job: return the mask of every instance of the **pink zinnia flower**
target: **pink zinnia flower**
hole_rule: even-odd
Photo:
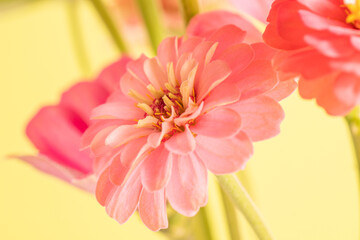
[[[324,108],[330,115],[346,115],[356,104],[360,104],[360,0],[349,1],[333,0],[329,1],[317,0],[308,1],[302,0],[278,0],[273,3],[268,19],[269,23],[264,34],[264,40],[271,46],[284,50],[275,59],[275,67],[283,72],[301,74],[299,85],[299,91],[301,96],[306,99],[315,98],[318,104]]]
[[[38,156],[20,156],[21,159],[29,163],[40,170],[90,191],[94,189],[95,183],[91,177],[93,173],[93,160],[88,151],[80,151],[81,137],[90,124],[90,113],[93,108],[105,102],[107,98],[116,87],[119,78],[124,74],[126,63],[130,60],[127,58],[122,58],[104,70],[95,81],[87,82],[80,82],[73,86],[62,95],[60,103],[54,106],[44,106],[31,120],[26,129],[26,134],[39,151]]]
[[[234,15],[226,12],[216,12],[197,16],[190,24],[187,38],[167,38],[159,45],[157,57],[151,58],[143,56],[136,60],[128,63],[126,72],[120,81],[120,89],[111,96],[106,103],[94,109],[91,116],[98,121],[87,130],[84,136],[84,146],[89,145],[96,158],[95,163],[95,173],[99,175],[96,191],[96,196],[100,204],[104,205],[108,214],[122,224],[138,209],[141,218],[147,227],[154,231],[168,227],[166,201],[178,212],[186,216],[192,216],[207,203],[207,169],[216,174],[232,173],[244,168],[245,164],[253,153],[252,142],[267,139],[279,133],[279,125],[285,115],[277,101],[294,91],[294,81],[290,80],[280,84],[277,75],[272,69],[271,61],[274,51],[262,43],[247,44],[243,42],[246,32],[234,25],[223,25],[230,21],[226,18],[234,19]],[[219,16],[218,21],[211,27],[197,24],[209,21],[208,16]]]

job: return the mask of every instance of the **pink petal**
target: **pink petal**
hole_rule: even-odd
[[[134,139],[142,137],[147,136],[153,132],[154,132],[154,130],[150,128],[138,128],[136,124],[134,125],[124,125],[120,126],[111,132],[108,136],[105,141],[105,144],[114,147],[122,145]]]
[[[143,222],[150,230],[155,231],[168,228],[168,223],[166,207],[166,200],[164,190],[160,190],[155,192],[149,192],[144,189],[141,194],[140,198],[139,207],[139,213],[140,217]]]
[[[130,61],[131,59],[127,57],[121,57],[121,58],[104,69],[99,75],[96,80],[97,83],[101,85],[110,93],[114,91],[114,89],[118,88],[121,77],[125,74],[127,65]]]
[[[146,83],[134,77],[129,73],[127,73],[121,78],[120,83],[121,90],[123,94],[128,96],[128,95],[131,91],[135,91],[143,96],[148,96],[146,95],[150,93],[149,92],[146,87],[146,86],[151,83]]]
[[[150,153],[144,161],[142,165],[141,171],[141,175],[142,183],[144,187],[147,191],[153,192],[164,188],[167,184],[170,177],[172,165],[172,157],[170,153],[165,149],[163,145],[161,145]]]
[[[107,127],[112,126],[117,126],[125,124],[132,124],[127,120],[121,120],[115,119],[112,119],[108,120],[94,121],[94,123],[86,129],[86,130],[83,134],[81,141],[81,148],[85,148],[89,146],[91,143],[93,139],[98,133],[98,132]]]
[[[242,43],[247,33],[236,26],[232,25],[225,25],[217,30],[212,34],[209,37],[208,41],[218,42],[219,44],[217,48],[217,50],[215,54],[215,59],[218,54],[223,52],[226,49],[234,45]]]
[[[111,193],[106,201],[106,211],[109,216],[113,218],[121,224],[125,223],[129,218],[135,211],[138,205],[139,200],[142,189],[139,172],[135,171],[129,179],[123,186],[119,187],[115,187],[114,191]]]
[[[139,138],[141,139],[136,139],[130,142],[124,146],[119,156],[115,158],[112,162],[110,166],[110,170],[109,175],[111,182],[116,185],[122,185],[124,180],[129,173],[130,170],[133,163],[141,149],[143,148],[146,142],[146,138]]]
[[[109,170],[107,167],[100,176],[97,181],[97,187],[96,185],[95,195],[98,202],[103,206],[105,206],[107,200],[109,195],[113,190],[115,186],[110,182],[109,177]]]
[[[157,52],[157,55],[162,65],[162,66],[166,67],[168,63],[173,62],[173,64],[175,64],[177,60],[179,55],[178,50],[179,42],[179,38],[177,37],[171,37],[165,39],[159,44]]]
[[[170,181],[166,190],[167,196],[169,201],[171,205],[175,210],[183,215],[190,217],[194,216],[198,212],[199,208],[206,205],[208,197],[207,174],[207,170],[202,161],[192,154],[188,155],[176,155],[173,162],[173,168]]]
[[[230,0],[231,3],[240,11],[248,14],[253,17],[265,23],[269,11],[272,3],[275,0],[253,0],[250,5],[247,0]]]
[[[197,101],[200,102],[205,97],[209,94],[209,92],[221,83],[230,75],[231,71],[229,67],[226,62],[220,60],[216,60],[211,62],[205,66],[201,77],[198,83],[197,84],[196,92],[197,96]]]
[[[204,105],[203,112],[206,112],[216,107],[227,105],[235,102],[239,100],[241,95],[240,91],[238,88],[234,88],[232,84],[224,83],[222,83],[212,90],[208,96],[204,99],[205,104]]]
[[[218,59],[225,61],[233,72],[240,71],[246,68],[251,62],[254,58],[255,54],[254,55],[254,51],[250,45],[242,43],[240,43],[232,46],[226,49],[219,55]]]
[[[255,60],[244,70],[233,74],[228,78],[227,82],[232,83],[238,87],[241,92],[241,99],[244,99],[259,95],[272,89],[277,85],[278,79],[274,71],[270,61],[264,60]]]
[[[131,76],[141,83],[146,86],[150,83],[145,74],[143,66],[144,66],[144,62],[149,58],[142,54],[138,59],[131,61],[127,64],[127,68],[128,74],[129,72]],[[126,91],[125,94],[127,93]]]
[[[92,161],[89,156],[88,153],[80,151],[81,135],[84,130],[87,126],[77,115],[70,112],[63,108],[54,106],[49,106],[41,109],[29,123],[26,129],[26,134],[42,155],[44,155],[65,166],[83,173],[88,173],[92,171]]]
[[[133,103],[129,100],[128,102],[109,102],[101,105],[93,109],[92,113],[91,114],[91,118],[110,119],[117,119],[134,120],[138,119],[143,118],[144,114],[144,112],[139,108],[135,107]]]
[[[170,139],[165,142],[165,145],[166,149],[172,153],[183,155],[183,154],[187,154],[193,151],[194,151],[196,144],[195,139],[193,135],[189,129],[189,125],[185,125],[185,131],[183,132],[174,134]]]
[[[208,36],[216,30],[226,25],[231,24],[235,25],[241,29],[247,32],[247,34],[245,37],[245,42],[258,42],[262,41],[261,33],[255,28],[253,24],[243,18],[239,15],[226,11],[213,11],[197,15],[193,17],[189,24],[187,28],[187,35],[198,36],[203,37]]]
[[[150,82],[155,88],[156,89],[165,89],[165,84],[167,81],[167,77],[161,65],[160,67],[158,60],[155,58],[151,58],[153,59],[147,59],[144,63],[144,71]]]
[[[151,147],[156,148],[160,145],[162,140],[164,136],[172,130],[173,124],[169,122],[163,122],[161,126],[161,132],[157,132],[151,133],[148,137],[148,143]]]
[[[84,177],[84,174],[75,170],[76,169],[69,168],[60,164],[49,158],[43,155],[38,155],[40,156],[10,156],[12,157],[20,159],[36,168],[37,169],[41,171],[50,175],[52,175],[58,178],[71,183],[72,180],[75,179],[79,178]]]
[[[284,81],[280,81],[276,87],[269,91],[265,93],[265,95],[270,97],[277,101],[280,101],[285,98],[289,96],[290,94],[294,92],[298,85],[296,81],[292,79]]]
[[[194,133],[199,135],[217,138],[226,138],[232,136],[236,134],[240,131],[241,122],[241,118],[237,112],[231,109],[223,108],[218,108],[203,115],[196,119],[196,124],[190,128]]]
[[[109,95],[108,91],[105,90],[101,85],[94,82],[82,82],[77,84],[72,87],[62,95],[59,107],[62,107],[68,109],[77,115],[86,125],[90,125],[90,114],[92,109],[99,105],[104,103]]]
[[[267,139],[276,135],[280,132],[280,124],[284,118],[284,113],[281,107],[278,102],[269,97],[265,96],[258,96],[233,104],[235,105],[230,106],[239,113],[241,117],[242,121],[242,130],[250,137],[252,141],[258,141],[262,140]]]
[[[225,174],[232,173],[244,168],[247,161],[253,154],[253,147],[251,141],[245,133],[241,132],[235,137],[224,139],[220,139],[201,136],[200,135],[196,137],[196,146],[195,154],[203,161],[205,165],[209,170],[215,174]]]

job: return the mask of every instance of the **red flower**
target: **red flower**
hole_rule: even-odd
[[[263,36],[266,43],[283,51],[279,53],[274,62],[276,69],[288,73],[300,74],[299,91],[301,96],[306,99],[315,98],[318,104],[324,108],[330,115],[346,115],[355,105],[360,103],[360,31],[359,27],[360,17],[360,0],[355,0],[352,5],[339,0],[314,0],[310,1],[304,0],[278,0],[273,3],[268,19],[269,23]]]

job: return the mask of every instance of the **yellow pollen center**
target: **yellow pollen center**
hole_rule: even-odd
[[[345,0],[345,5],[344,3],[345,10],[347,14],[346,21],[346,23],[352,24],[355,28],[360,29],[360,0],[353,0],[347,1]]]

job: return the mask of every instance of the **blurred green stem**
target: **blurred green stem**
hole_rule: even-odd
[[[356,172],[358,180],[358,185],[359,211],[360,209],[360,108],[357,106],[346,116],[345,117],[352,139],[353,146],[355,154],[355,162]],[[357,238],[360,238],[360,225],[359,228],[359,237]],[[358,215],[359,219],[360,219],[360,214]]]
[[[234,206],[233,202],[229,198],[223,189],[221,187],[221,191],[222,199],[223,201],[226,214],[228,225],[231,237],[232,240],[240,240],[241,238],[241,236],[239,231],[240,225],[239,227],[239,222],[237,216],[237,210]]]
[[[236,176],[232,174],[228,175],[218,175],[216,176],[220,184],[223,189],[229,196],[232,199],[235,206],[241,210],[247,220],[257,235],[260,240],[271,240],[273,239],[272,235],[266,225],[261,216],[259,211],[251,199],[249,195]]]
[[[155,54],[158,46],[161,41],[163,40],[164,36],[164,30],[165,30],[161,16],[162,16],[159,5],[157,0],[136,0],[138,6],[142,16],[144,24],[146,26],[149,37],[153,51],[154,55]]]
[[[90,68],[90,64],[88,60],[88,56],[87,56],[81,29],[78,13],[78,1],[74,1],[70,0],[66,1],[67,7],[67,12],[70,32],[71,32],[70,37],[72,38],[73,46],[79,66],[82,73],[85,77],[90,77],[91,72]]]
[[[198,0],[179,0],[180,4],[182,7],[183,17],[185,21],[185,22],[187,26],[192,17],[199,13],[199,9]]]
[[[125,43],[116,26],[111,16],[104,5],[102,1],[103,0],[91,0],[92,3],[97,12],[102,20],[108,31],[115,45],[119,51],[119,52],[123,53],[127,53],[127,49],[125,45]]]

